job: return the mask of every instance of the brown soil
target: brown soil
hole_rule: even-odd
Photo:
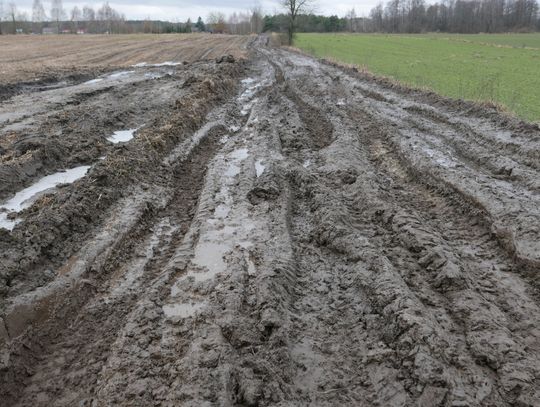
[[[170,67],[140,67],[119,77],[102,76],[100,82],[46,90],[26,92],[0,105],[0,195],[5,199],[46,174],[81,164],[93,165],[86,177],[48,192],[22,213],[13,231],[0,231],[0,397],[7,406],[181,405],[186,406],[535,406],[540,404],[540,309],[537,274],[540,270],[540,132],[536,127],[499,115],[493,110],[406,89],[283,49],[267,48],[263,37],[251,43],[245,60],[230,56]],[[113,145],[105,138],[117,129],[141,127],[133,140]]]
[[[193,62],[199,60],[213,60],[223,55],[229,54],[239,58],[245,56],[247,45],[252,38],[244,36],[231,36],[200,34],[179,34],[153,35],[136,34],[132,35],[90,35],[75,36],[69,35],[33,36],[0,36],[0,47],[2,54],[0,61],[0,101],[17,93],[39,90],[45,90],[58,86],[65,86],[87,80],[104,72],[141,63],[156,64],[167,62]]]

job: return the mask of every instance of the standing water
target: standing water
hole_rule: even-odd
[[[0,228],[4,228],[11,231],[19,221],[16,219],[8,219],[8,213],[17,213],[31,205],[40,193],[55,187],[60,184],[71,183],[84,176],[91,166],[80,166],[71,169],[55,173],[44,177],[29,187],[20,191],[12,198],[0,206]]]
[[[107,140],[113,143],[115,143],[126,142],[130,140],[134,137],[134,132],[138,129],[134,129],[122,130],[114,132],[111,136],[107,137]]]

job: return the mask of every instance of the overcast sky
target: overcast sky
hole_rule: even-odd
[[[171,21],[184,21],[188,18],[195,19],[200,15],[204,20],[210,11],[221,11],[228,15],[234,12],[239,12],[248,10],[257,4],[261,6],[264,12],[269,13],[281,10],[280,0],[157,0],[153,1],[131,0],[115,0],[108,2],[112,7],[125,15],[127,19],[143,19],[147,18]],[[379,0],[315,0],[316,12],[320,14],[344,16],[346,12],[354,7],[357,15],[368,14],[370,9],[377,4]],[[88,0],[90,1],[63,1],[64,7],[68,11],[76,5],[80,8],[86,4],[98,8],[104,1]],[[15,0],[19,10],[26,11],[30,17],[33,0]],[[50,1],[42,0],[47,14],[50,14]],[[13,0],[4,0],[5,4]]]

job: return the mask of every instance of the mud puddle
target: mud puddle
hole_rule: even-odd
[[[137,128],[116,131],[110,136],[106,139],[114,144],[127,142],[134,138],[134,133],[141,127],[137,127]]]
[[[15,196],[0,206],[0,226],[11,231],[19,221],[13,216],[22,210],[31,206],[34,201],[45,193],[52,193],[55,188],[61,184],[70,184],[85,176],[91,166],[80,166],[46,176],[41,179],[34,184],[16,193]]]
[[[165,61],[165,62],[153,64],[148,64],[150,63],[142,62],[134,65],[132,66],[138,68],[147,67],[155,67],[174,66],[178,66],[183,64],[183,62],[167,61]]]
[[[262,175],[266,167],[261,159],[259,159],[255,161],[256,176],[259,177]]]

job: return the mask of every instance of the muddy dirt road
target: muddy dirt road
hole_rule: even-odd
[[[540,404],[540,316],[538,277],[540,262],[540,130],[483,108],[405,90],[287,50],[267,48],[261,40],[251,44],[247,60],[230,57],[194,63],[157,79],[141,78],[167,68],[143,67],[123,77],[42,92],[37,105],[22,95],[0,106],[3,169],[15,157],[20,169],[13,183],[1,182],[5,199],[44,176],[77,165],[90,167],[77,181],[48,189],[19,211],[11,210],[3,221],[13,229],[0,232],[2,290],[0,338],[0,396],[7,406],[183,405],[188,406],[338,406],[532,406]],[[114,131],[138,128],[132,139],[114,144]],[[95,110],[97,129],[79,110]],[[64,105],[49,118],[46,112],[62,98]],[[52,142],[40,135],[65,134]],[[36,131],[30,147],[25,134]],[[24,153],[35,164],[24,167]]]

